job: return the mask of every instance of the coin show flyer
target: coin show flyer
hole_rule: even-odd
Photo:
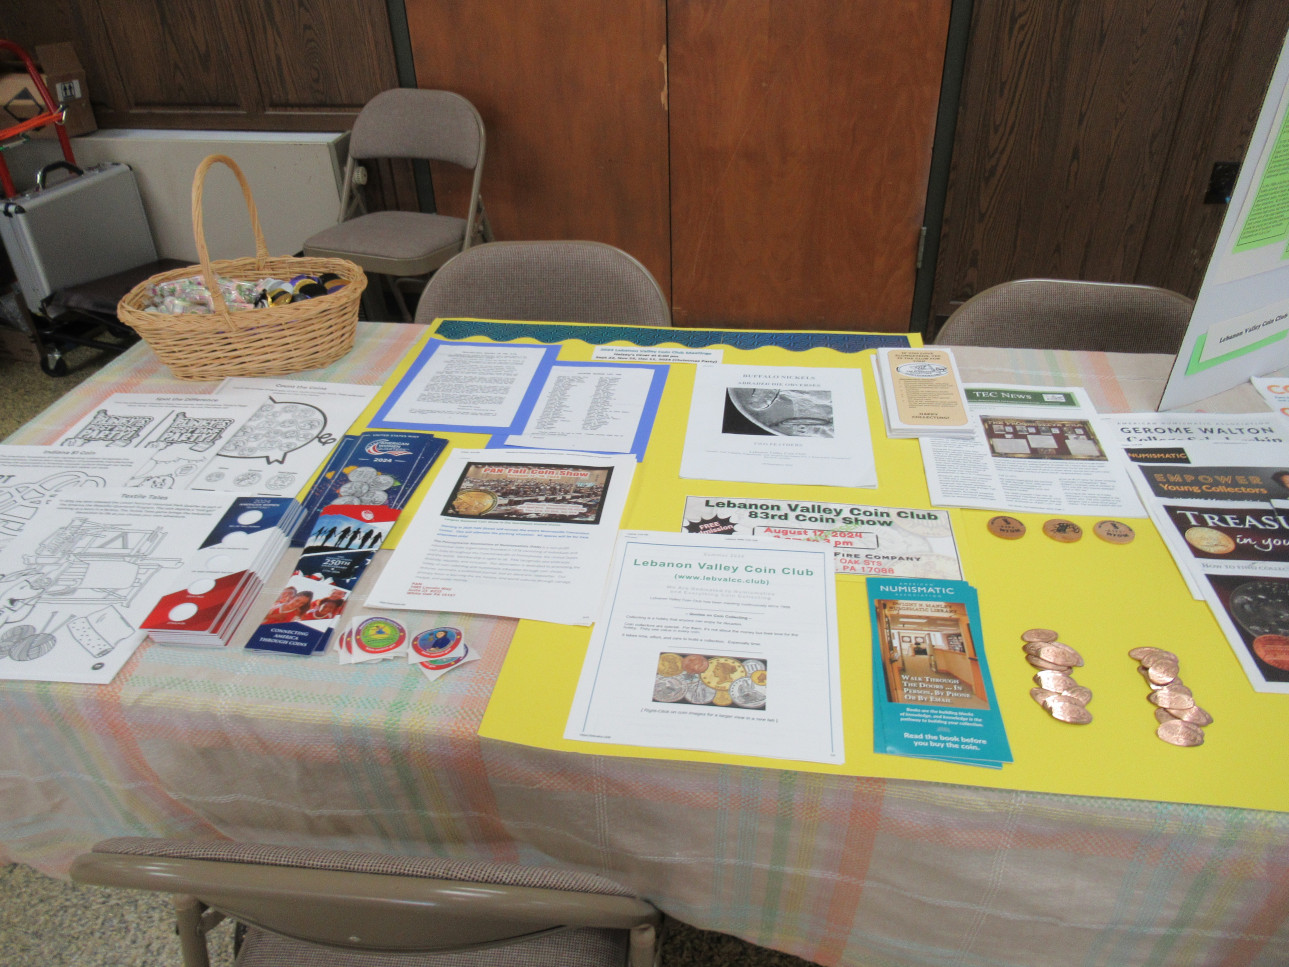
[[[623,532],[615,549],[604,613],[596,621],[564,734],[569,739],[829,763],[844,763],[833,556],[828,545],[648,532]]]
[[[687,496],[681,532],[692,534],[734,535],[826,543],[834,549],[836,574],[862,576],[882,575],[947,579],[962,578],[958,553],[948,512],[943,510],[881,507],[832,502],[776,500]]]
[[[603,455],[539,450],[455,450],[450,453],[367,600],[369,607],[477,613],[583,625],[593,622],[637,461],[632,455]]]
[[[377,386],[254,378],[232,377],[224,380],[214,392],[221,398],[255,403],[256,410],[201,471],[191,488],[276,496],[296,496],[379,390]]]
[[[1082,388],[968,384],[964,387],[973,430],[971,437],[922,437],[920,442],[929,493],[933,505],[1038,513],[1124,517],[1145,517],[1120,454],[1104,446],[1096,433],[1096,411]]]
[[[867,579],[872,635],[874,722],[874,751],[881,753],[925,758],[996,768],[1013,761],[983,647],[976,590],[964,582],[871,578]]]
[[[145,637],[138,626],[168,588],[170,580],[196,553],[199,544],[227,511],[232,498],[229,494],[139,489],[77,489],[64,490],[46,503],[0,555],[0,678],[102,684],[110,682]]]
[[[767,483],[859,487],[877,487],[877,477],[861,373],[852,369],[723,365],[697,366],[680,469],[681,478]]]

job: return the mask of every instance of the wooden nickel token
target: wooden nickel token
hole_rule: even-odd
[[[1063,543],[1074,543],[1082,538],[1082,528],[1074,522],[1062,519],[1051,519],[1045,522],[1042,529],[1044,534],[1055,541]]]
[[[1132,542],[1135,537],[1135,532],[1131,527],[1119,521],[1109,520],[1103,520],[1094,525],[1093,532],[1099,538],[1111,544],[1126,544]]]
[[[1024,523],[1015,518],[1006,516],[995,516],[989,520],[987,526],[990,533],[997,537],[1007,540],[1018,540],[1026,534],[1026,528]]]

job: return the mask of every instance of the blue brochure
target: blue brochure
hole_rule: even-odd
[[[890,578],[867,578],[873,644],[874,752],[997,768],[1013,759],[992,685],[982,640],[976,590],[965,582]]]

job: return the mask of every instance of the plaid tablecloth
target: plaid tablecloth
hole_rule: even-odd
[[[63,876],[74,856],[102,837],[118,835],[226,836],[257,841],[569,866],[599,873],[631,886],[679,919],[826,964],[1030,967],[1081,965],[1282,965],[1289,962],[1289,814],[992,790],[959,786],[552,752],[479,739],[475,733],[509,642],[510,624],[497,621],[481,644],[483,659],[428,686],[417,671],[390,664],[355,672],[327,660],[144,647],[109,686],[0,683],[0,843],[11,858]],[[1102,410],[1153,409],[1167,373],[1167,359],[1058,352],[960,350],[967,380],[1084,384]],[[146,349],[138,346],[21,431],[12,442],[45,442],[108,393],[120,390],[192,391],[196,386],[169,380]],[[367,325],[350,357],[311,378],[379,382],[420,332],[415,327]],[[1241,389],[1213,408],[1257,409],[1256,399]],[[1278,768],[1278,737],[1269,736],[1267,767]]]

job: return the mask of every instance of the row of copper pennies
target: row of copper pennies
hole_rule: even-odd
[[[1155,706],[1156,734],[1161,740],[1176,746],[1193,747],[1204,743],[1204,727],[1214,722],[1212,716],[1196,704],[1192,691],[1181,680],[1179,658],[1173,653],[1156,647],[1144,646],[1129,650],[1129,656],[1139,663],[1138,670],[1150,687],[1149,701]],[[1073,676],[1073,670],[1084,665],[1083,659],[1077,650],[1059,640],[1059,634],[1051,629],[1033,628],[1021,634],[1027,662],[1036,669],[1031,697],[1055,719],[1072,724],[1087,724],[1093,720],[1087,706],[1092,700],[1092,691],[1078,683]]]

